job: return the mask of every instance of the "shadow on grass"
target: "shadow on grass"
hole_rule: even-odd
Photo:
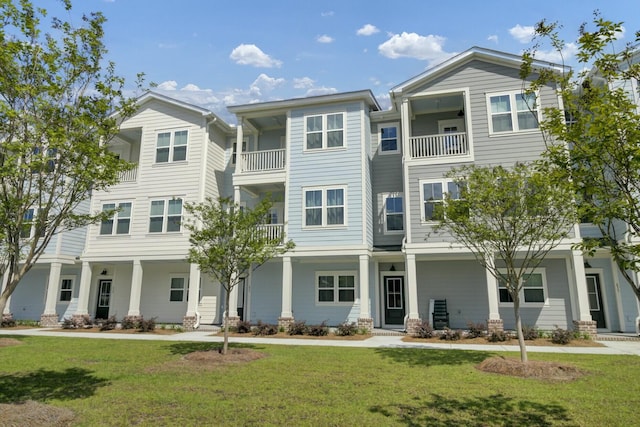
[[[413,348],[378,348],[374,351],[382,357],[387,358],[399,363],[405,363],[412,366],[427,366],[450,365],[477,364],[490,357],[495,355],[494,353],[482,351],[439,350],[435,349]]]
[[[431,400],[416,398],[413,403],[404,403],[395,405],[377,406],[371,407],[370,411],[410,426],[421,426],[426,425],[438,427],[463,425],[472,426],[500,425],[511,426],[550,426],[560,422],[567,423],[570,419],[565,408],[556,404],[547,404],[526,400],[518,400],[499,394],[486,397],[473,397],[447,398],[437,394],[431,394]]]
[[[103,387],[111,384],[108,380],[99,378],[92,374],[92,371],[81,368],[69,368],[62,371],[42,370],[26,373],[0,374],[0,403],[10,403],[21,402],[26,400],[45,401],[52,399],[69,400],[88,397],[93,395],[98,387]]]
[[[194,342],[184,342],[180,343],[175,343],[168,346],[171,354],[185,355],[197,351],[204,351],[217,350],[222,349],[223,343],[219,342],[204,342],[200,343]],[[264,347],[251,344],[237,343],[229,343],[229,348],[247,348],[257,350],[264,349]]]

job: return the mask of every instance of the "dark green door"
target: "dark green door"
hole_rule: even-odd
[[[401,276],[386,276],[384,279],[385,313],[385,324],[390,325],[403,325],[404,323],[405,312],[404,299],[404,278]]]
[[[606,323],[603,302],[602,304],[602,299],[600,282],[600,278],[598,274],[587,274],[586,276],[588,295],[589,299],[590,311],[592,318],[597,324],[597,328],[607,328]]]
[[[97,319],[107,319],[109,316],[109,309],[111,292],[112,280],[110,279],[100,279],[99,282],[97,303],[95,317]]]

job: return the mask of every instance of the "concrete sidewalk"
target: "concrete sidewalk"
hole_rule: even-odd
[[[410,348],[471,350],[493,352],[500,351],[519,352],[519,346],[513,345],[438,343],[402,342],[402,336],[385,336],[375,335],[370,338],[363,340],[338,340],[255,337],[230,337],[230,343],[282,345],[329,346],[344,347],[379,348]],[[0,329],[0,336],[38,336],[138,340],[155,340],[179,342],[183,341],[200,342],[222,342],[224,338],[211,331],[195,331],[178,333],[171,335],[141,334],[126,334],[91,332],[56,331],[44,328],[38,329]],[[589,347],[527,346],[528,352],[580,354],[624,355],[633,355],[640,356],[640,341],[622,340],[618,341],[608,340],[596,341],[604,347]]]

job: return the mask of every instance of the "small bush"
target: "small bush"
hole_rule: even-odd
[[[307,326],[305,321],[296,321],[292,323],[291,323],[288,328],[288,334],[291,335],[304,335],[308,333],[309,329],[309,327]]]
[[[505,342],[510,340],[511,336],[507,333],[503,331],[493,331],[487,336],[487,340],[490,342]]]
[[[524,340],[533,340],[537,339],[541,337],[538,329],[532,326],[525,325],[522,327],[522,331]]]
[[[569,344],[573,338],[573,332],[569,330],[561,329],[563,328],[556,327],[551,334],[551,342],[555,344]]]
[[[252,331],[252,327],[249,321],[243,321],[245,320],[238,322],[237,326],[236,327],[236,332],[242,334],[249,333]]]
[[[125,316],[122,320],[121,324],[121,328],[124,329],[134,329],[138,328],[139,320],[139,318],[135,316]]]
[[[329,328],[324,320],[321,324],[308,326],[307,333],[312,336],[327,336],[329,332]]]
[[[0,322],[0,327],[5,328],[10,327],[14,327],[16,326],[16,322],[13,318],[9,317],[3,317],[1,321]]]
[[[93,324],[89,316],[86,315],[81,318],[73,318],[75,317],[68,318],[64,318],[62,324],[62,328],[65,329],[91,328]]]
[[[33,320],[16,320],[18,321],[14,321],[16,327],[17,326],[37,327],[41,326],[40,325],[39,321]]]
[[[335,335],[340,336],[351,336],[355,335],[358,331],[357,323],[353,322],[349,323],[350,322],[342,322],[336,327],[335,331]]]
[[[468,331],[467,335],[466,337],[470,339],[475,338],[483,337],[486,335],[485,326],[483,323],[477,323],[469,322],[467,323]]]
[[[62,328],[65,329],[76,329],[77,327],[76,322],[71,318],[64,318],[62,322]]]
[[[415,336],[419,338],[432,338],[434,335],[434,330],[433,328],[428,321],[423,321],[416,327],[415,332]]]
[[[259,336],[274,335],[278,333],[278,329],[277,325],[274,325],[263,323],[260,320],[253,329],[253,334],[257,336]]]
[[[445,327],[444,330],[440,336],[440,339],[450,341],[455,341],[460,340],[462,335],[460,330],[453,330],[449,328]]]
[[[145,319],[141,316],[140,319],[138,323],[138,330],[141,332],[152,332],[155,330],[156,324],[156,319],[155,317],[150,319]]]
[[[108,319],[100,321],[98,324],[100,329],[100,331],[105,331],[112,330],[116,329],[117,321],[115,316],[110,316]]]

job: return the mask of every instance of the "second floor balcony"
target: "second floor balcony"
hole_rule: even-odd
[[[285,165],[286,149],[273,149],[271,150],[266,150],[246,152],[242,152],[240,156],[240,161],[236,169],[236,173],[279,171],[285,169]]]
[[[413,136],[409,138],[409,152],[411,159],[423,159],[430,158],[435,159],[440,158],[460,156],[467,156],[469,153],[469,146],[467,132],[452,132],[452,133],[418,136]]]

